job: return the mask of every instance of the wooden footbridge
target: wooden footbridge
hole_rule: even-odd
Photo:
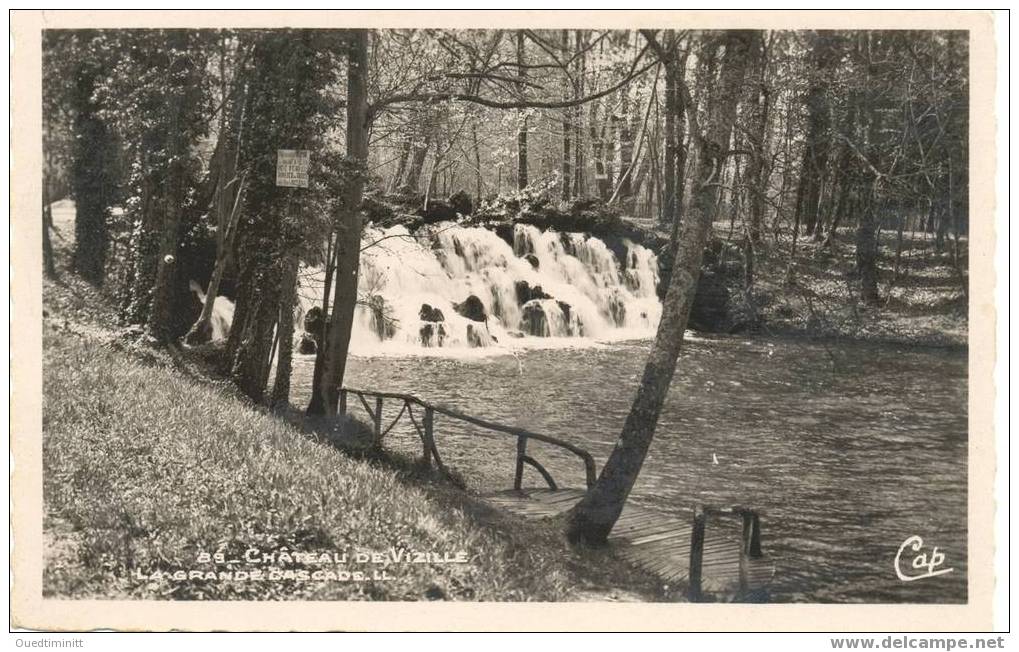
[[[669,515],[628,502],[609,537],[609,543],[621,557],[673,586],[684,586],[690,600],[740,599],[765,589],[774,575],[774,565],[762,553],[760,515],[752,509],[737,507],[696,506],[684,517]],[[528,453],[528,442],[534,440],[560,448],[577,457],[583,465],[587,488],[594,484],[597,474],[594,458],[587,451],[561,439],[485,420],[405,394],[348,389],[340,391],[340,414],[347,414],[349,396],[357,398],[373,422],[374,445],[380,447],[384,438],[406,414],[420,438],[425,465],[434,462],[441,472],[449,474],[435,443],[435,415],[440,414],[487,430],[517,438],[513,488],[482,494],[482,498],[491,505],[528,519],[542,519],[564,514],[582,499],[587,489],[560,487],[546,468]],[[540,473],[547,487],[524,487],[523,480],[526,465]],[[383,409],[386,400],[400,408],[384,428]]]

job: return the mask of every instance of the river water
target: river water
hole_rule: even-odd
[[[871,344],[711,336],[688,339],[646,463],[630,500],[667,512],[689,510],[694,504],[745,505],[762,511],[763,551],[777,563],[770,599],[782,602],[966,602],[967,592],[967,358],[965,352]],[[601,468],[622,427],[640,377],[649,341],[632,341],[574,348],[566,346],[457,357],[413,355],[353,356],[348,366],[346,386],[408,393],[482,417],[565,439],[590,450]],[[512,487],[515,441],[437,416],[437,444],[445,462],[463,472],[472,488],[491,490]],[[896,576],[894,561],[901,544],[914,534],[940,549],[953,572],[905,583]],[[528,452],[545,465],[562,486],[583,486],[583,468],[578,459],[533,441]],[[417,453],[421,446],[405,418],[387,437],[385,446]],[[294,401],[306,403],[313,356],[301,356],[295,363]],[[529,469],[524,485],[543,486],[542,479]],[[913,554],[908,550],[901,567],[906,571]],[[386,424],[397,412],[394,406],[386,412]]]

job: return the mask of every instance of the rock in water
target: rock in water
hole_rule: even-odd
[[[618,291],[609,298],[609,310],[614,323],[618,327],[625,325],[626,315],[626,307],[625,300]]]
[[[522,325],[524,332],[530,335],[540,337],[549,337],[550,331],[547,318],[545,314],[544,307],[539,300],[534,300],[526,303],[523,308]]]
[[[314,337],[311,333],[305,332],[301,334],[298,346],[298,353],[305,355],[317,353],[317,345]]]
[[[449,199],[450,204],[457,214],[466,216],[473,214],[473,202],[471,196],[462,189],[452,195]]]
[[[428,304],[422,304],[419,314],[419,316],[422,321],[433,322],[441,322],[445,321],[444,315],[439,308],[434,308]]]
[[[467,340],[470,347],[475,348],[485,347],[485,345],[474,324],[468,324],[466,330]]]
[[[305,314],[303,325],[306,332],[311,333],[320,333],[324,321],[322,309],[318,306],[313,306]]]
[[[427,347],[442,347],[446,337],[446,332],[442,323],[436,323],[430,322],[424,324],[419,330],[419,334],[422,346]]]
[[[542,290],[542,286],[538,285],[531,287],[527,281],[522,280],[516,282],[514,285],[517,297],[518,303],[523,305],[533,300],[549,299],[554,298]]]
[[[458,314],[473,321],[479,322],[483,322],[487,321],[487,316],[484,305],[476,295],[469,295],[462,303],[454,304],[454,308]]]
[[[388,307],[383,297],[379,295],[372,295],[368,301],[371,312],[371,329],[378,335],[381,340],[391,339],[395,335],[396,327],[392,319],[388,312]]]

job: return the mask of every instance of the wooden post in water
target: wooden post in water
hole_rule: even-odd
[[[763,555],[761,548],[760,529],[760,520],[758,512],[750,512],[750,535],[748,555],[751,559],[760,559]]]
[[[425,466],[430,466],[434,444],[433,426],[434,422],[434,412],[431,406],[427,406],[425,410],[423,427],[424,427],[423,457]]]
[[[383,399],[381,396],[377,396],[375,401],[374,422],[374,444],[377,448],[381,446],[382,432],[382,411]]]
[[[525,435],[518,436],[517,449],[517,454],[514,481],[514,490],[520,490],[522,485],[522,480],[524,468],[524,458],[526,454],[528,439]]]
[[[705,535],[707,520],[707,514],[699,505],[694,508],[694,517],[691,541],[688,582],[688,597],[692,602],[701,600],[702,568]]]

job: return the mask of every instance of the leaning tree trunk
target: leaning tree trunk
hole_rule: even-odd
[[[324,367],[328,345],[328,329],[330,310],[330,293],[332,289],[332,278],[337,267],[336,252],[333,234],[331,232],[327,245],[325,272],[321,309],[321,320],[316,324],[312,324],[313,329],[317,325],[317,330],[313,331],[316,347],[316,354],[312,378],[312,395],[306,410],[306,415],[320,415],[325,413],[324,396],[322,390],[322,383]]]
[[[359,174],[347,186],[343,212],[337,230],[337,252],[338,262],[335,277],[333,312],[328,330],[328,347],[323,366],[322,395],[325,413],[332,416],[336,413],[340,390],[342,386],[357,299],[358,274],[362,228],[362,216],[360,210],[364,186],[364,176]],[[348,59],[347,100],[347,158],[360,169],[366,166],[368,155],[367,54],[368,33],[366,29],[351,30]]]
[[[686,88],[681,86],[690,108],[691,132],[698,145],[698,178],[688,215],[683,221],[674,252],[674,265],[663,305],[663,313],[635,399],[618,441],[596,482],[569,515],[567,535],[571,541],[598,544],[604,543],[612,529],[637,478],[653,438],[659,415],[673,377],[699,276],[704,250],[716,212],[719,179],[736,113],[736,104],[747,63],[748,47],[753,33],[743,30],[726,32],[722,37],[725,47],[719,78],[718,93],[709,109],[705,132],[701,131]]]

